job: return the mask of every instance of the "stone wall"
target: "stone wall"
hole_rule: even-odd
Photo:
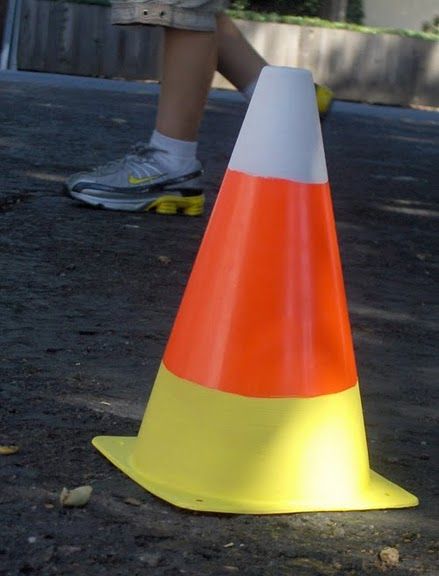
[[[387,34],[374,35],[343,30],[294,26],[285,24],[249,22],[237,20],[237,24],[248,39],[271,64],[310,68],[316,81],[329,85],[339,99],[398,105],[420,105],[439,106],[439,43]],[[145,27],[125,28],[110,25],[108,7],[55,2],[48,0],[23,0],[18,58],[18,69],[129,79],[158,79],[160,74],[162,34],[160,29]],[[231,87],[222,77],[216,74],[214,82],[215,87]]]
[[[379,34],[375,35],[344,30],[293,26],[284,24],[237,21],[237,24],[248,39],[255,47],[271,64],[310,68],[316,81],[328,84],[339,99],[398,105],[422,105],[439,106],[439,42],[430,41],[387,34]],[[226,81],[217,74],[215,81],[216,86],[227,87]]]

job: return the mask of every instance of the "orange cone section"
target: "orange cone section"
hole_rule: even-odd
[[[328,184],[306,184],[280,179],[257,177],[235,171],[228,171],[193,270],[164,357],[167,369],[180,377],[210,388],[253,397],[309,397],[342,391],[357,384],[357,377]]]

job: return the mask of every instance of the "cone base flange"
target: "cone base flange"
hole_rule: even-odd
[[[198,511],[243,514],[268,514],[306,512],[347,511],[413,507],[418,505],[418,499],[413,495],[375,472],[370,471],[370,482],[368,487],[360,494],[343,499],[338,498],[333,501],[327,500],[320,502],[318,498],[305,501],[295,499],[293,494],[287,501],[262,501],[230,500],[210,494],[193,494],[179,490],[178,486],[171,486],[153,477],[152,473],[138,470],[131,464],[132,456],[138,437],[99,436],[93,439],[92,443],[106,458],[138,484],[156,496],[178,507]]]

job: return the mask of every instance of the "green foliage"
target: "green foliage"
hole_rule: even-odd
[[[423,25],[423,31],[429,33],[431,33],[439,35],[439,16],[435,16],[431,22],[425,22]]]
[[[439,41],[439,34],[431,32],[423,32],[411,30],[390,28],[378,28],[350,23],[340,22],[334,22],[317,18],[297,16],[281,15],[274,13],[265,13],[253,11],[235,10],[230,10],[226,11],[232,18],[260,22],[274,22],[302,26],[319,27],[348,30],[370,34],[394,34],[403,37],[416,38],[431,41]]]
[[[293,16],[316,17],[320,15],[322,6],[326,0],[297,0],[293,1],[289,0],[232,0],[231,5],[231,9],[244,10],[249,10],[264,13],[275,13],[281,15]],[[350,22],[360,24],[364,16],[362,0],[349,0],[347,12],[347,21]]]
[[[232,0],[231,5],[231,9],[249,10],[257,12],[268,13],[276,13],[282,15],[317,16],[323,0],[299,0],[292,2],[289,0]]]
[[[362,24],[364,16],[363,5],[363,0],[349,0],[347,9],[346,20],[348,22],[358,24]]]
[[[348,13],[348,17],[353,19],[345,23],[337,22],[332,22],[315,17],[298,14],[295,9],[315,14],[317,4],[320,6],[322,0],[307,0],[294,2],[296,7],[293,12],[291,8],[291,0],[233,0],[228,14],[234,18],[260,22],[276,22],[304,26],[311,26],[350,30],[372,34],[395,34],[400,36],[433,41],[439,41],[439,16],[433,19],[432,23],[425,23],[423,32],[401,29],[365,27],[352,21],[359,18],[359,12]],[[53,0],[61,3],[67,1],[84,4],[96,4],[106,6],[110,6],[110,0]],[[260,9],[261,5],[272,6],[277,2],[279,6],[288,5],[286,13],[267,12]],[[362,4],[362,0],[350,0],[351,5],[357,4],[357,9]],[[257,10],[246,9],[249,5],[260,6]]]
[[[111,0],[51,0],[60,4],[68,3],[68,2],[76,4],[101,5],[99,6],[111,6]]]

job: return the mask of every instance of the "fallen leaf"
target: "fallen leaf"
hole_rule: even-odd
[[[74,489],[70,490],[64,487],[60,495],[60,504],[65,507],[80,507],[85,506],[88,502],[91,496],[92,490],[91,486],[85,485],[87,486],[81,486]]]
[[[15,445],[2,445],[4,446],[0,446],[0,455],[11,455],[16,453],[19,451],[19,447]]]
[[[399,552],[396,548],[390,547],[386,547],[381,550],[379,554],[379,558],[383,565],[387,567],[391,567],[395,566],[399,564]]]
[[[124,501],[125,503],[133,506],[141,506],[142,504],[143,503],[139,500],[133,497],[128,497],[124,499]]]

